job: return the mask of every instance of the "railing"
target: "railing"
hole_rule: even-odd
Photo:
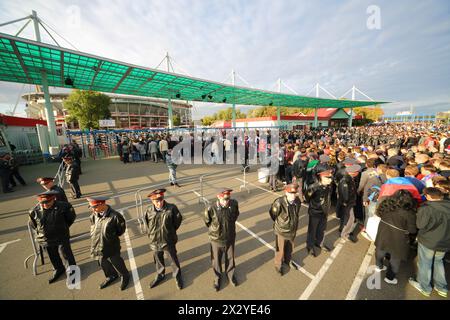
[[[63,186],[65,182],[65,172],[64,163],[65,162],[61,161],[54,179],[55,179],[55,183],[60,187],[64,187]]]
[[[146,233],[146,224],[144,218],[144,212],[142,195],[142,191],[153,189],[163,186],[167,185],[167,181],[163,183],[161,183],[145,187],[138,189],[135,194],[136,210],[136,218],[138,222],[141,233]],[[178,179],[176,180],[180,182],[185,182],[194,180],[195,182],[198,178],[200,193],[196,195],[199,197],[199,203],[208,204],[209,202],[204,195],[204,181],[206,177],[215,176],[219,174],[236,170],[236,168],[231,170],[226,170],[189,177]],[[246,168],[249,168],[249,166],[245,166],[243,171],[244,177],[244,184],[240,186],[240,190],[245,189],[250,192],[246,185]],[[190,190],[184,193],[189,193],[193,191]],[[243,168],[238,168],[241,170]]]

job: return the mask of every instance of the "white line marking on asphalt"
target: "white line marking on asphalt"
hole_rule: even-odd
[[[369,247],[356,276],[348,293],[346,297],[346,300],[355,300],[358,292],[366,274],[372,258],[374,254],[375,250],[375,246],[373,242],[372,242]]]
[[[240,222],[236,222],[237,225],[242,229],[248,233],[260,242],[270,249],[270,250],[275,251],[275,248],[260,237],[252,231],[244,226]],[[292,262],[297,266],[298,270],[305,274],[305,275],[311,279],[315,278],[314,277],[314,276],[294,261]],[[201,197],[201,196],[197,191],[193,191],[197,196]],[[307,215],[303,215],[298,218],[301,218]]]
[[[309,298],[320,282],[337,256],[341,250],[345,242],[345,241],[341,239],[337,246],[334,248],[330,256],[326,261],[305,290],[299,298],[299,300],[305,300],[309,299]]]
[[[137,300],[144,300],[144,296],[137,269],[137,268],[133,252],[130,239],[129,237],[128,230],[124,233],[124,238],[126,243],[128,256],[134,284],[136,295]]]
[[[236,222],[237,225],[245,231],[251,235],[267,247],[273,251],[275,251],[275,248],[264,240],[264,239],[261,238],[256,234],[238,222]],[[293,262],[296,266],[300,272],[304,273],[305,275],[311,279],[315,278],[314,277],[314,276],[294,261]]]
[[[0,254],[7,246],[7,245],[17,242],[21,241],[21,239],[15,239],[17,240],[13,240],[5,243],[0,244]]]

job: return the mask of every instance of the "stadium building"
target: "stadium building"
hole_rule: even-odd
[[[109,107],[111,114],[111,119],[115,121],[115,126],[109,129],[134,129],[157,128],[163,128],[168,126],[168,100],[155,98],[141,97],[104,93],[111,98],[111,103]],[[77,122],[70,122],[67,120],[68,112],[63,105],[64,100],[69,96],[69,93],[52,93],[50,96],[56,123],[57,131],[61,130],[64,125],[69,129],[79,129]],[[29,118],[46,120],[44,103],[45,105],[44,95],[41,91],[22,95],[22,98],[27,101],[26,113]],[[192,122],[192,105],[185,102],[177,101],[172,101],[173,115],[180,119],[180,126],[189,126]]]

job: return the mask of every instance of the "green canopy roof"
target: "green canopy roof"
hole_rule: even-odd
[[[296,107],[309,108],[347,108],[368,106],[387,102],[325,99],[273,92],[257,89],[236,86],[200,79],[112,60],[72,50],[0,33],[0,81],[42,85],[41,71],[46,71],[49,86],[80,89],[123,94],[181,100],[247,105]],[[64,80],[69,77],[73,80],[73,85],[66,85]]]

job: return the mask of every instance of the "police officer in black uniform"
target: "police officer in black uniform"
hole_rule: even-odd
[[[119,213],[106,204],[107,197],[98,196],[87,198],[92,214],[90,218],[91,226],[91,256],[98,261],[106,277],[105,281],[100,284],[100,289],[104,289],[118,279],[118,273],[122,278],[120,289],[125,290],[129,284],[130,274],[120,253],[121,248],[120,243],[120,236],[124,234],[126,230],[126,223],[124,217]]]
[[[307,251],[316,257],[321,253],[327,222],[327,218],[331,205],[331,187],[333,171],[327,164],[318,164],[315,169],[318,179],[318,180],[308,187],[305,193],[306,200],[309,204],[308,213],[309,218],[307,236]]]
[[[46,190],[51,190],[59,192],[56,196],[56,200],[58,201],[69,202],[64,190],[64,189],[54,184],[54,178],[50,177],[40,177],[35,181],[38,183]]]
[[[56,201],[57,191],[49,190],[37,195],[39,204],[29,212],[29,222],[35,230],[37,234],[37,240],[40,245],[46,249],[51,262],[55,270],[52,276],[49,280],[49,283],[53,283],[65,273],[65,268],[61,259],[60,254],[67,262],[68,266],[76,265],[75,259],[73,255],[70,243],[70,233],[69,229],[77,217],[71,204],[67,202]]]
[[[269,211],[270,217],[274,221],[275,243],[275,249],[276,249],[274,262],[276,272],[282,276],[283,274],[283,264],[289,264],[292,268],[297,269],[297,265],[291,260],[299,219],[299,214],[301,206],[301,202],[298,196],[298,184],[290,184],[285,187],[285,195],[276,199],[273,203]]]
[[[80,198],[82,194],[81,193],[80,187],[78,183],[80,173],[80,169],[77,163],[73,161],[73,157],[67,156],[63,158],[66,166],[66,170],[65,173],[67,182],[70,184],[72,191],[73,198],[76,199]]]
[[[164,194],[167,189],[156,189],[148,195],[152,203],[146,210],[144,219],[147,227],[147,232],[150,242],[150,247],[154,254],[154,259],[157,275],[150,285],[150,288],[153,288],[162,282],[165,277],[165,272],[164,253],[168,254],[172,261],[173,276],[176,281],[177,288],[181,290],[183,287],[183,283],[181,275],[181,269],[176,250],[176,245],[178,238],[176,233],[182,222],[182,216],[175,204],[168,203],[164,199]]]
[[[234,274],[235,272],[235,249],[236,231],[235,224],[239,215],[238,201],[231,198],[232,189],[220,189],[217,194],[217,201],[205,210],[204,221],[209,230],[209,238],[211,242],[210,250],[211,252],[212,267],[214,272],[214,279],[213,286],[216,291],[220,291],[220,280],[222,273],[222,259],[224,256],[225,268],[225,272],[229,280],[233,286],[237,286],[238,284]]]

